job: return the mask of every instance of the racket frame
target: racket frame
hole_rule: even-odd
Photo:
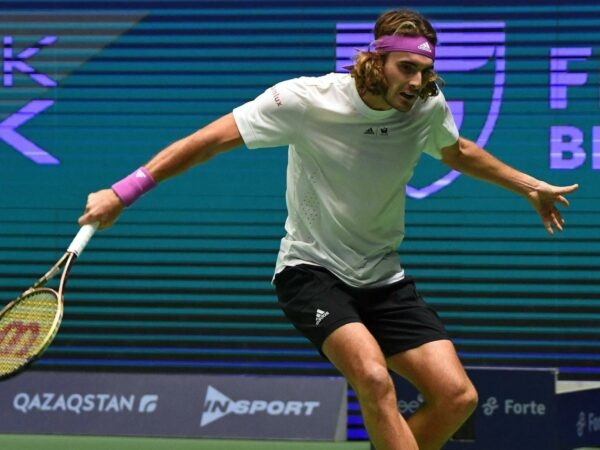
[[[92,224],[90,225],[84,225],[79,231],[67,250],[57,262],[41,277],[29,288],[3,308],[0,312],[0,322],[6,313],[9,311],[25,298],[38,292],[50,292],[57,299],[57,309],[51,326],[47,334],[43,338],[41,347],[22,364],[12,371],[4,374],[0,374],[0,380],[4,380],[20,373],[41,356],[51,344],[56,336],[60,327],[64,311],[64,291],[69,273],[74,262],[90,240],[97,228],[98,224]],[[58,290],[44,287],[46,283],[55,277],[62,269]]]

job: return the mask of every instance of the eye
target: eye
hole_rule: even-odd
[[[408,74],[412,74],[418,71],[415,65],[410,63],[405,62],[401,62],[398,66],[401,71]]]

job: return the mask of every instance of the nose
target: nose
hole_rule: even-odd
[[[419,70],[410,78],[409,82],[409,86],[414,90],[417,91],[421,89],[423,78],[422,74]]]

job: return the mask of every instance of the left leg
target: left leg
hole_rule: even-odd
[[[477,393],[460,362],[453,345],[450,340],[437,340],[403,352],[395,354],[386,360],[390,369],[407,379],[420,391],[424,398],[424,405],[407,421],[418,443],[420,450],[438,450],[466,420],[475,409],[477,402]]]

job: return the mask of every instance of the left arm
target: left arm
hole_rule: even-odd
[[[522,195],[527,199],[540,216],[545,228],[549,234],[553,234],[554,226],[559,232],[563,230],[564,220],[556,206],[557,202],[564,206],[569,206],[569,201],[564,197],[578,188],[577,184],[569,186],[554,186],[515,169],[500,161],[475,143],[461,137],[454,145],[442,149],[442,161],[450,167],[462,173],[494,184]]]

